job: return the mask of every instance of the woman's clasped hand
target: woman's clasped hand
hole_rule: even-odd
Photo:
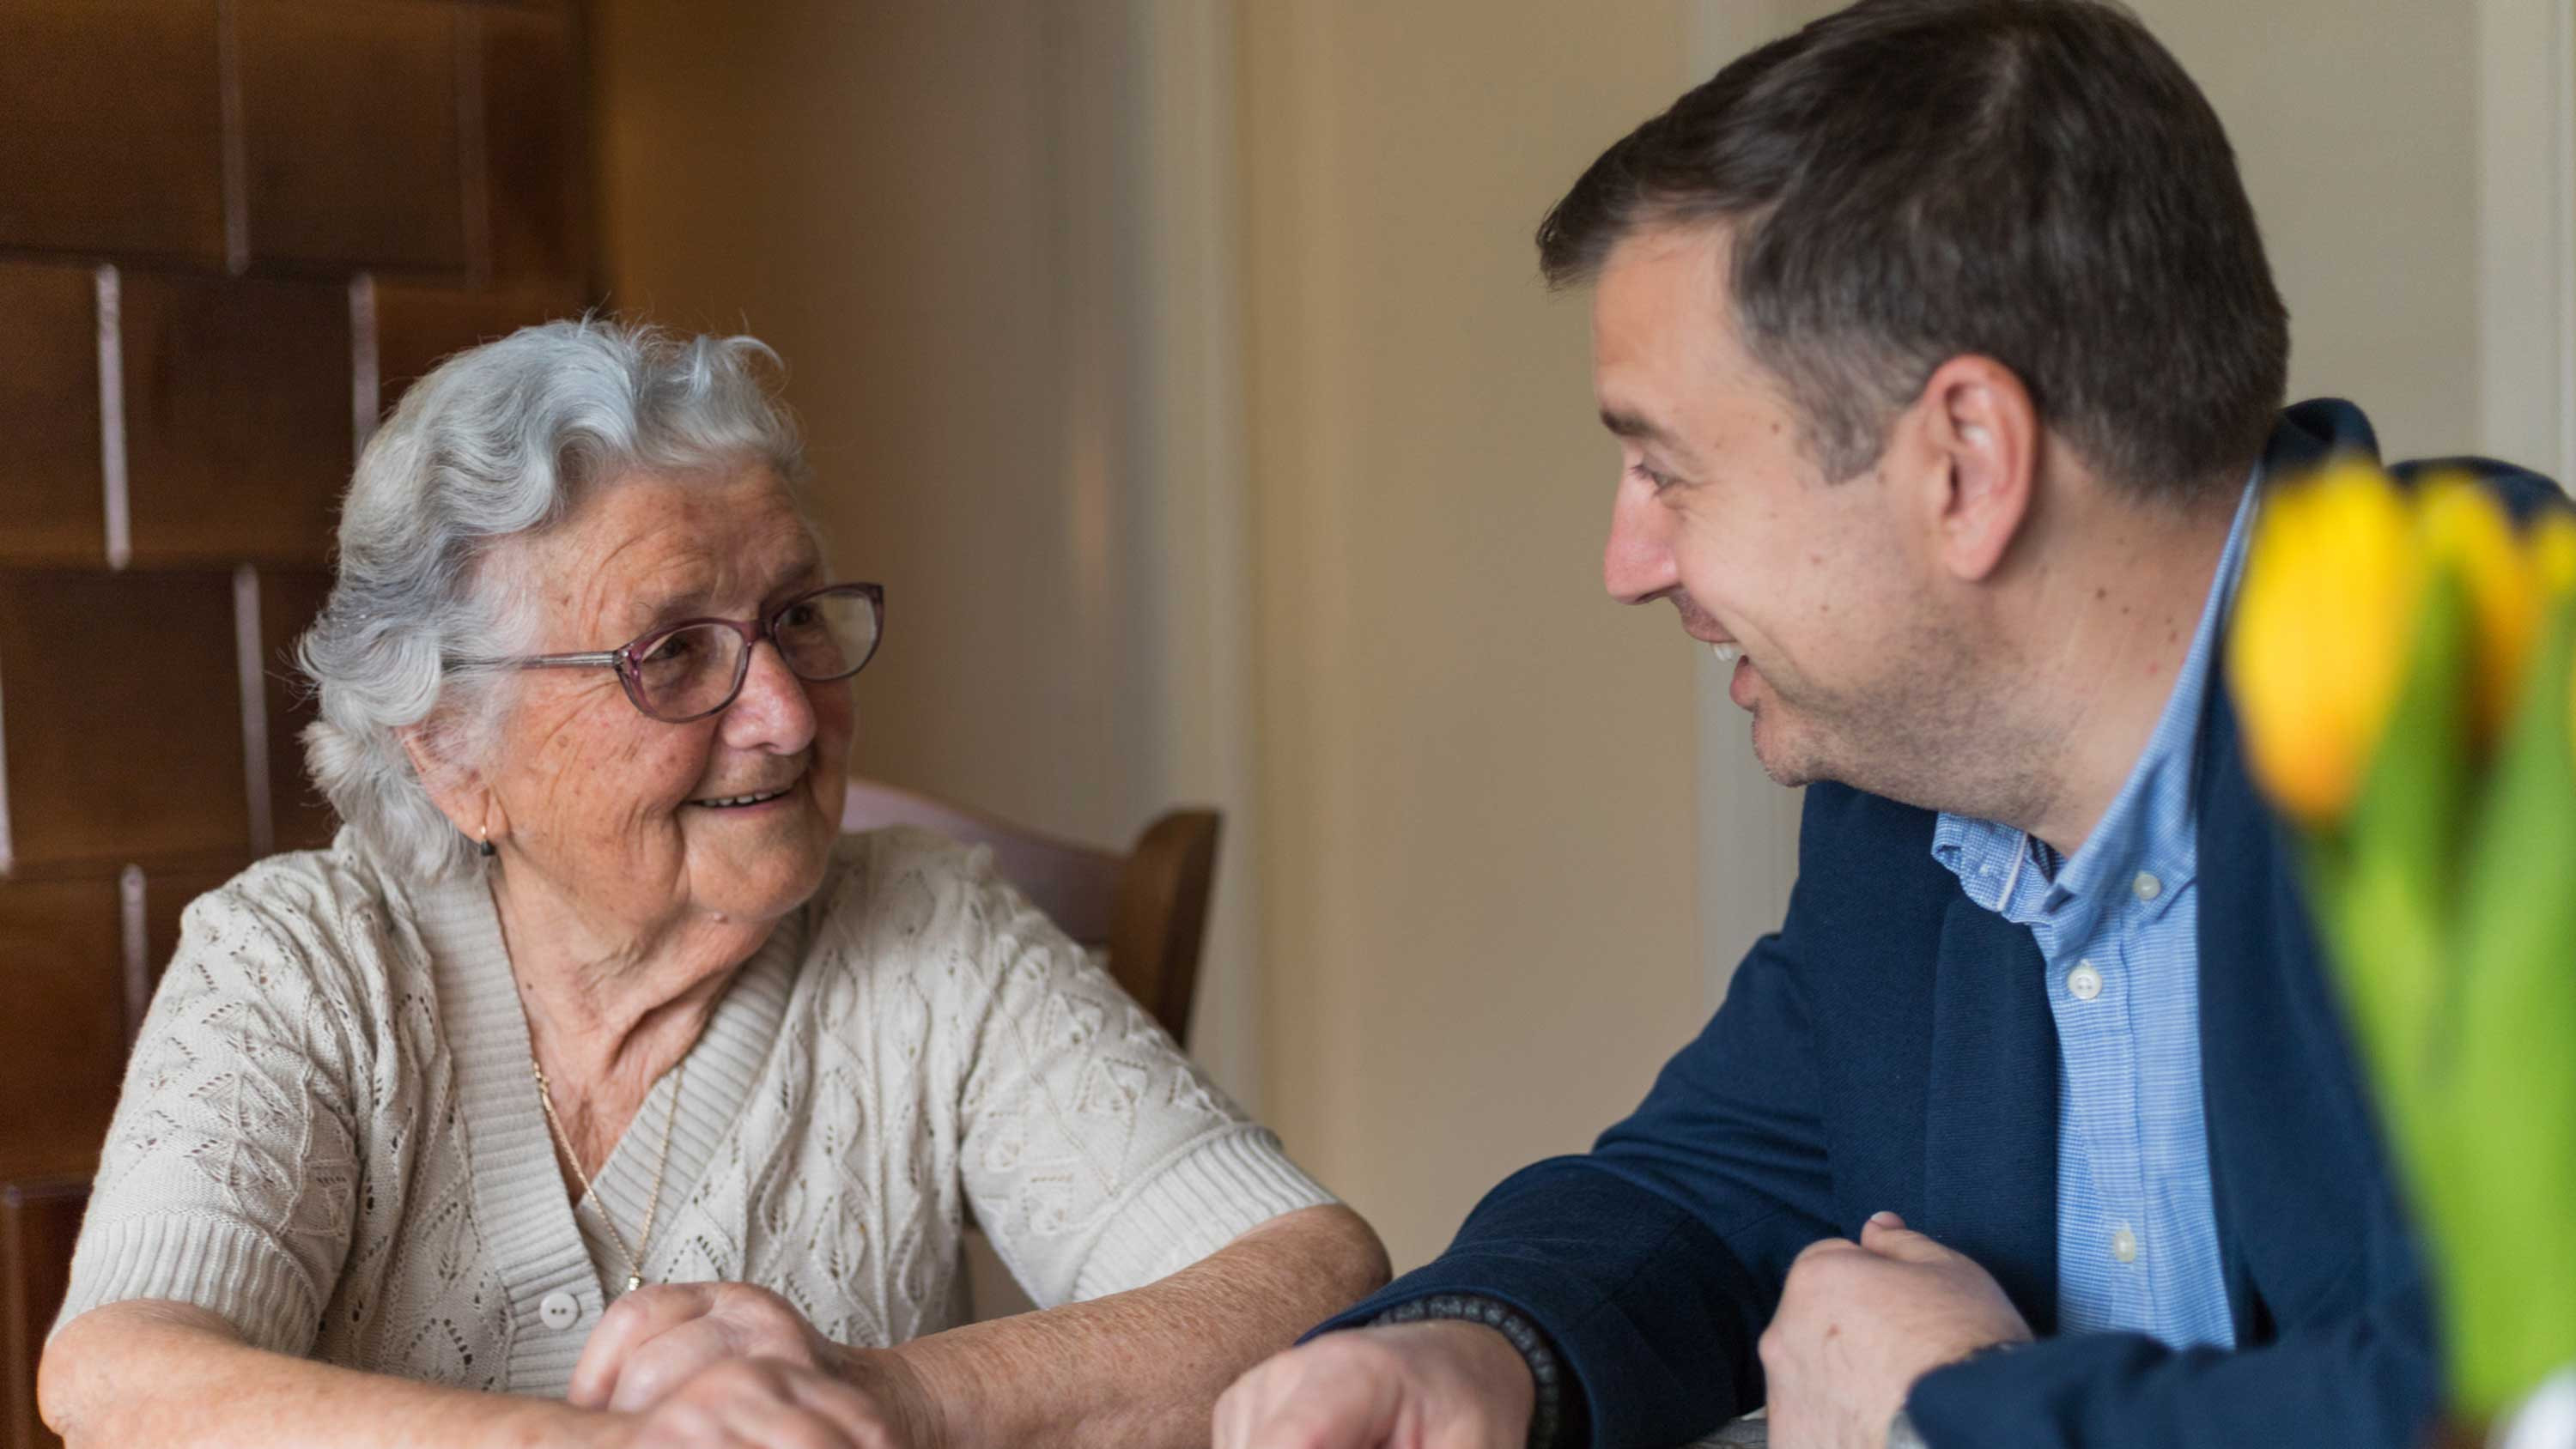
[[[817,1449],[935,1449],[940,1442],[933,1409],[918,1375],[895,1353],[836,1345],[816,1330],[781,1296],[755,1286],[728,1282],[644,1286],[615,1301],[585,1346],[566,1395],[572,1406],[630,1416],[635,1449],[712,1449],[716,1446],[812,1445]]]
[[[824,1370],[777,1358],[726,1359],[705,1367],[646,1408],[624,1418],[612,1443],[623,1449],[930,1449],[936,1441],[924,1437],[913,1422],[888,1410],[882,1400]]]

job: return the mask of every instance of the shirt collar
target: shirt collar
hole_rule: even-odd
[[[2220,627],[2241,572],[2262,475],[2259,463],[2244,487],[2190,647],[2148,743],[2118,795],[2083,845],[2052,874],[2054,854],[2019,828],[1944,812],[1936,822],[1931,853],[1958,877],[1971,900],[2021,924],[2049,917],[2061,937],[2081,940],[2118,896],[2135,891],[2148,911],[2159,916],[2197,873],[2197,825],[2194,789],[2201,720]],[[2156,881],[2152,894],[2142,885],[2142,875]]]

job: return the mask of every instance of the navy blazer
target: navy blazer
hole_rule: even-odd
[[[1856,1237],[1869,1214],[1886,1208],[1989,1269],[2041,1341],[1927,1374],[1908,1402],[1918,1428],[1933,1446],[2410,1446],[2437,1405],[2438,1370],[2427,1297],[2364,1090],[2275,821],[2248,782],[2222,672],[2212,683],[2197,767],[2201,1043],[2214,1205],[2238,1349],[2174,1351],[2139,1333],[2051,1336],[2057,1305],[2058,1050],[2038,948],[2028,930],[1974,904],[1930,853],[1935,813],[1832,784],[1808,789],[1793,897],[1782,929],[1755,942],[1705,1031],[1670,1061],[1641,1107],[1582,1154],[1521,1170],[1484,1197],[1444,1255],[1316,1331],[1360,1324],[1396,1303],[1443,1292],[1479,1293],[1512,1305],[1546,1332],[1566,1366],[1577,1439],[1605,1449],[1666,1449],[1763,1403],[1757,1344],[1798,1251],[1825,1235]],[[2351,404],[2328,400],[2290,408],[2270,442],[2265,476],[2279,478],[2342,448],[2377,452],[2367,420]],[[2451,461],[2494,486],[2519,515],[2563,498],[2545,478],[2472,458]]]

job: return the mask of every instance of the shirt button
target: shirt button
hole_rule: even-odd
[[[2088,959],[2079,962],[2078,966],[2067,974],[2066,984],[2068,990],[2078,1001],[2089,1002],[2100,996],[2104,984],[2102,976]]]
[[[579,1321],[582,1307],[572,1294],[559,1290],[546,1295],[539,1304],[540,1317],[546,1328],[558,1331],[567,1330]]]
[[[2153,902],[2161,893],[2164,884],[2153,873],[2141,872],[2134,877],[2132,885],[2133,893],[2140,902]]]
[[[2135,1235],[2129,1227],[2121,1226],[2114,1231],[2111,1240],[2111,1252],[2114,1259],[2123,1264],[2133,1263],[2138,1255],[2138,1243]]]

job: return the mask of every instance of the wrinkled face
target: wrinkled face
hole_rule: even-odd
[[[799,905],[818,887],[840,818],[853,719],[853,680],[811,684],[794,676],[767,640],[754,647],[740,695],[713,716],[673,725],[641,714],[611,668],[526,670],[484,776],[507,826],[513,889],[537,882],[587,918],[641,934],[693,914],[767,922]],[[825,583],[815,543],[774,474],[753,465],[725,475],[682,478],[630,475],[594,489],[565,523],[534,540],[519,560],[542,622],[532,653],[613,650],[660,626],[691,618],[762,619],[792,595]]]
[[[1832,778],[1876,789],[1925,769],[1920,752],[1943,732],[1922,727],[1954,707],[1957,631],[1942,628],[1929,546],[1882,465],[1845,480],[1826,481],[1802,442],[1798,419],[1773,376],[1742,348],[1732,322],[1723,227],[1641,229],[1614,248],[1598,278],[1594,306],[1595,386],[1605,423],[1620,441],[1622,466],[1604,562],[1605,587],[1625,603],[1670,599],[1689,635],[1735,656],[1730,696],[1752,715],[1753,749],[1768,774],[1785,785]]]

